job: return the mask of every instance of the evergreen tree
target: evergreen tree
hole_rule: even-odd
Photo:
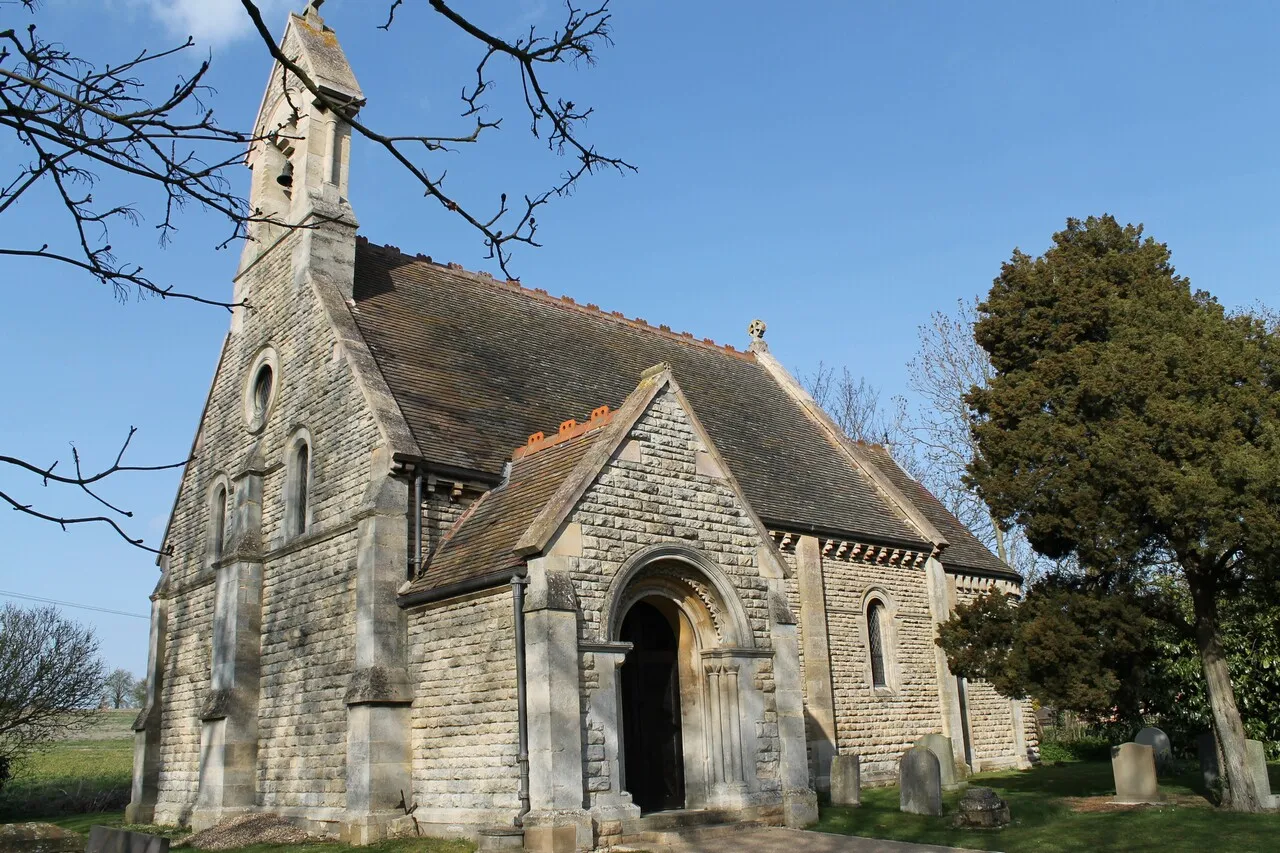
[[[1262,793],[1245,767],[1244,732],[1224,652],[1219,606],[1275,567],[1280,549],[1280,343],[1263,322],[1247,315],[1229,316],[1209,294],[1196,290],[1172,268],[1168,247],[1142,235],[1142,228],[1104,217],[1069,221],[1042,258],[1014,251],[981,307],[974,337],[989,355],[995,373],[989,385],[970,392],[977,456],[969,469],[971,480],[1002,523],[1022,525],[1034,549],[1052,559],[1071,557],[1095,577],[1124,579],[1160,566],[1184,580],[1191,600],[1192,624],[1216,732],[1223,749],[1227,807],[1247,812],[1263,808]]]

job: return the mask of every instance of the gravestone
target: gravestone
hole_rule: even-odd
[[[1220,776],[1217,742],[1215,734],[1211,731],[1203,733],[1197,737],[1197,750],[1202,780],[1206,789],[1211,791],[1218,783]]]
[[[1245,743],[1246,751],[1246,770],[1254,779],[1263,801],[1263,806],[1267,808],[1280,808],[1280,798],[1271,795],[1266,758],[1265,745],[1259,741],[1246,739]]]
[[[830,790],[832,805],[856,806],[860,805],[860,759],[858,755],[837,755],[832,757],[830,771]]]
[[[170,842],[168,838],[130,831],[109,828],[104,826],[95,825],[91,827],[86,853],[168,853]]]
[[[1112,802],[1123,804],[1157,803],[1161,801],[1158,789],[1156,768],[1153,748],[1147,744],[1127,743],[1112,747],[1112,761],[1115,784],[1117,793]]]
[[[7,853],[79,853],[84,850],[84,836],[52,824],[37,822],[27,822],[14,824],[0,824],[0,851]]]
[[[924,747],[934,754],[938,759],[941,771],[941,783],[944,790],[955,790],[963,787],[966,783],[958,772],[951,739],[941,734],[934,733],[923,736],[915,742],[915,747]]]
[[[980,786],[975,786],[968,789],[959,802],[954,822],[955,826],[986,828],[998,828],[1008,824],[1011,820],[1010,811],[1007,803],[997,795],[993,789]]]
[[[936,755],[926,747],[916,746],[904,752],[899,764],[900,810],[908,813],[937,816],[942,814],[941,798],[942,790],[940,764]]]
[[[1152,747],[1158,775],[1165,775],[1173,770],[1173,755],[1169,738],[1161,729],[1154,727],[1148,727],[1140,730],[1134,737],[1135,743],[1148,745]]]

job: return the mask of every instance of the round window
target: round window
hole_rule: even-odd
[[[265,425],[267,417],[273,404],[278,378],[277,358],[273,350],[268,349],[259,354],[248,374],[249,378],[244,394],[244,416],[251,432],[260,431]]]
[[[265,364],[260,367],[255,378],[253,387],[252,406],[253,420],[258,423],[265,417],[271,398],[274,376],[272,368],[269,364]]]

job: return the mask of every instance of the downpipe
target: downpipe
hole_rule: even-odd
[[[520,811],[515,818],[515,826],[522,827],[524,818],[531,810],[526,689],[526,665],[523,610],[525,589],[528,579],[519,575],[512,575],[511,580],[513,600],[514,636],[517,674],[518,755]]]

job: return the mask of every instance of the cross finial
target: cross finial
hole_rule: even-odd
[[[754,340],[762,340],[766,330],[766,324],[759,319],[755,319],[749,324],[748,333]]]
[[[320,8],[323,4],[325,0],[310,0],[304,14],[318,16]]]

